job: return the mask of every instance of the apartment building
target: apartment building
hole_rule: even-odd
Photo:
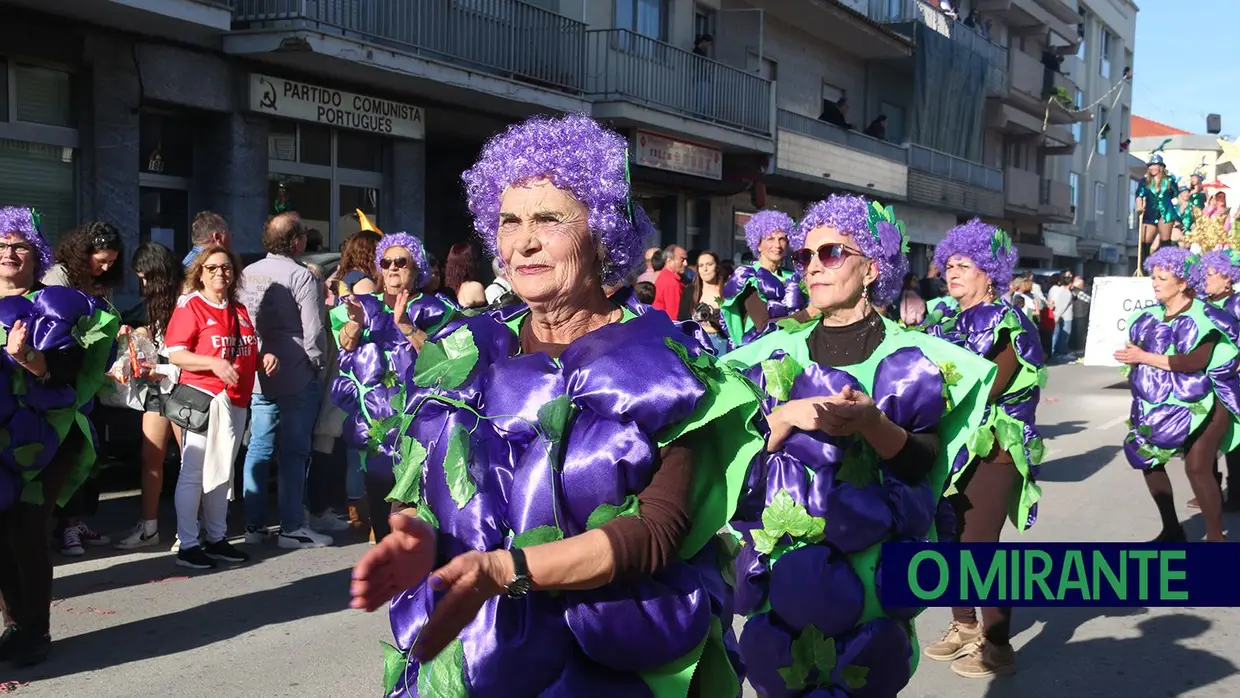
[[[1131,82],[1123,77],[1133,64],[1137,6],[1128,0],[1079,0],[1079,42],[1076,52],[1064,58],[1062,70],[1076,86],[1072,102],[1090,107],[1091,119],[1072,126],[1079,148],[1068,158],[1057,158],[1050,170],[1055,180],[1069,182],[1073,218],[1048,225],[1044,235],[1057,256],[1062,255],[1066,265],[1085,275],[1130,273],[1135,266],[1135,240],[1129,240],[1135,190],[1132,183],[1134,168],[1142,172],[1145,166],[1131,155]],[[1066,263],[1075,257],[1076,264]]]

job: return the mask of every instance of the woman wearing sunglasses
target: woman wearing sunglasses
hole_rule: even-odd
[[[366,496],[374,538],[380,540],[391,531],[385,516],[385,498],[396,483],[393,475],[394,459],[399,458],[398,431],[394,418],[404,412],[407,383],[411,380],[417,356],[428,336],[453,316],[453,308],[440,296],[420,292],[430,278],[430,267],[420,238],[402,232],[384,235],[375,249],[375,264],[379,272],[380,290],[372,295],[349,295],[330,314],[333,333],[339,348],[339,374],[332,387],[332,401],[348,415],[343,429],[346,446],[363,452]]]
[[[782,266],[789,250],[789,237],[797,228],[791,217],[779,211],[767,210],[755,214],[745,225],[746,241],[757,262],[737,268],[725,284],[720,312],[731,346],[738,347],[776,329],[772,321],[794,314],[805,306],[799,277]]]
[[[1044,448],[1035,425],[1035,413],[1045,379],[1045,359],[1037,328],[1027,316],[1001,297],[1009,286],[1018,256],[1007,233],[976,219],[950,230],[936,249],[935,262],[944,272],[949,295],[959,303],[926,327],[927,333],[947,340],[991,362],[997,369],[996,380],[989,390],[985,420],[969,444],[968,460],[956,463],[952,477],[953,494],[948,497],[957,528],[954,536],[961,542],[998,542],[1006,518],[1023,532],[1035,523],[1040,490],[1034,481]],[[983,608],[980,626],[975,608],[953,608],[953,619],[942,639],[926,648],[925,655],[937,661],[951,661],[955,673],[970,678],[981,678],[1015,671],[1015,657],[1009,641],[1011,608]]]
[[[736,562],[735,611],[748,617],[739,642],[748,679],[760,695],[897,695],[910,680],[918,661],[911,621],[922,609],[885,607],[876,602],[881,543],[893,540],[927,540],[935,535],[935,515],[953,462],[967,453],[967,438],[983,415],[986,394],[996,369],[991,364],[951,344],[899,326],[876,312],[896,298],[907,270],[907,239],[892,209],[858,196],[834,195],[809,207],[793,237],[794,259],[808,289],[809,303],[821,312],[821,320],[792,329],[778,330],[725,356],[725,361],[750,368],[744,373],[764,390],[769,432],[766,451],[751,466],[732,527],[743,544]],[[836,654],[835,671],[822,672],[804,658],[821,652]],[[795,531],[779,522],[796,522]]]
[[[85,413],[104,383],[114,347],[118,318],[97,306],[83,292],[67,287],[45,287],[38,281],[52,264],[52,255],[40,231],[38,214],[29,208],[0,207],[0,327],[5,332],[4,352],[0,357],[0,434],[4,445],[0,452],[0,590],[11,623],[0,637],[0,660],[27,666],[43,662],[50,648],[49,622],[53,575],[46,538],[54,505],[65,505],[87,478],[96,462],[95,440]]]

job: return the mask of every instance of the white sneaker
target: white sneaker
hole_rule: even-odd
[[[85,551],[80,532],[76,525],[63,529],[60,552],[67,556],[83,556]]]
[[[271,539],[273,535],[270,529],[266,527],[255,527],[247,526],[244,538],[245,544],[252,545],[260,545]]]
[[[170,549],[171,552],[175,553],[179,553],[180,549],[180,543],[179,536],[174,536],[174,541]]]
[[[307,525],[293,531],[289,532],[283,530],[279,531],[278,547],[286,549],[319,548],[330,546],[333,541],[332,537],[313,531]]]
[[[145,547],[159,544],[159,535],[158,530],[149,535],[146,534],[146,530],[144,522],[139,521],[136,525],[131,533],[116,543],[114,547],[119,550],[132,550]],[[179,550],[179,543],[177,547]]]
[[[311,529],[320,532],[329,533],[345,531],[350,529],[349,523],[341,518],[330,508],[327,508],[321,516],[312,516],[309,520]]]

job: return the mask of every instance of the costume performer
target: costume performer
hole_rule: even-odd
[[[790,236],[796,229],[796,224],[787,214],[767,209],[752,216],[745,226],[746,242],[758,261],[737,268],[725,284],[721,306],[721,316],[731,347],[741,346],[778,328],[773,321],[795,314],[805,306],[804,296],[798,275],[784,270],[781,266],[787,254]]]
[[[718,362],[662,312],[635,313],[608,300],[604,290],[638,265],[653,224],[630,200],[626,140],[585,116],[533,118],[493,138],[464,178],[476,230],[506,269],[522,304],[455,321],[434,335],[419,356],[408,402],[397,484],[390,497],[403,511],[392,517],[394,533],[365,556],[354,571],[354,606],[373,610],[395,595],[389,612],[397,646],[388,650],[386,689],[393,696],[664,698],[735,696],[741,691],[731,645],[731,595],[720,568],[723,543],[716,535],[732,514],[747,464],[760,449],[757,397],[748,382]]]
[[[1185,451],[1185,470],[1205,520],[1207,541],[1223,541],[1221,493],[1213,474],[1217,452],[1230,452],[1240,444],[1240,430],[1235,429],[1240,409],[1238,401],[1237,350],[1233,331],[1219,330],[1236,322],[1225,312],[1194,297],[1192,288],[1203,286],[1204,267],[1187,249],[1163,248],[1145,262],[1158,304],[1137,312],[1129,322],[1129,345],[1115,353],[1116,360],[1132,367],[1129,378],[1132,393],[1131,430],[1124,443],[1124,452],[1132,467],[1141,470],[1162,519],[1162,530],[1156,541],[1185,541],[1185,534],[1176,514],[1171,483],[1164,467],[1176,451]]]
[[[453,316],[453,310],[441,296],[419,292],[430,278],[430,267],[421,240],[406,233],[385,234],[376,247],[375,264],[380,269],[382,290],[373,295],[351,296],[330,312],[332,333],[339,346],[339,374],[332,386],[332,402],[346,413],[343,435],[346,446],[364,452],[362,463],[367,482],[367,500],[370,510],[379,513],[372,522],[377,539],[389,532],[382,513],[388,509],[383,499],[394,483],[394,462],[398,455],[399,424],[414,363],[425,339]]]
[[[118,319],[104,308],[104,302],[70,287],[42,286],[38,281],[54,262],[42,234],[38,213],[28,208],[0,207],[0,325],[5,351],[0,356],[0,430],[4,442],[0,452],[0,587],[11,623],[0,639],[0,654],[22,666],[41,663],[50,649],[49,620],[53,569],[48,557],[47,532],[54,505],[65,505],[90,474],[96,462],[95,435],[87,417],[114,357]]]
[[[944,272],[949,294],[958,301],[958,307],[925,330],[994,363],[998,376],[988,393],[985,419],[970,441],[966,460],[954,464],[949,500],[959,542],[998,543],[1006,518],[1023,532],[1035,523],[1040,490],[1034,481],[1044,449],[1035,424],[1035,414],[1046,375],[1045,357],[1037,329],[1028,316],[1001,298],[1004,290],[1010,287],[1017,254],[1008,235],[1002,230],[975,219],[949,230],[943,242],[936,247],[935,262]],[[1011,608],[983,608],[980,626],[975,607],[953,608],[953,621],[940,641],[926,648],[928,658],[953,662],[952,671],[969,678],[981,678],[1015,670],[1015,658],[1010,642]]]
[[[922,609],[883,607],[878,587],[881,542],[934,539],[935,514],[953,461],[967,453],[967,439],[981,420],[994,366],[944,341],[899,326],[876,312],[898,295],[908,266],[903,228],[890,209],[861,197],[835,195],[808,208],[794,242],[796,261],[807,284],[811,304],[822,311],[822,319],[772,333],[723,357],[725,362],[747,368],[746,374],[762,388],[769,426],[768,449],[752,464],[733,527],[742,542],[736,568],[736,611],[748,617],[739,642],[749,681],[765,698],[800,696],[893,697],[908,683],[918,663],[913,619]]]
[[[1142,180],[1138,188],[1136,203],[1137,210],[1141,215],[1143,244],[1150,245],[1150,255],[1162,245],[1171,242],[1173,225],[1180,217],[1175,203],[1179,192],[1179,186],[1175,176],[1168,172],[1162,156],[1158,152],[1162,146],[1151,155],[1148,165],[1146,177]]]

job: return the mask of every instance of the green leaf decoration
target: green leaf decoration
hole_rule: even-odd
[[[382,384],[389,389],[395,387],[401,382],[395,371],[387,370],[381,380]],[[405,406],[403,400],[403,391],[393,395],[392,402],[393,408],[398,412],[402,412]],[[401,403],[397,406],[395,400],[398,395],[402,398]]]
[[[439,342],[427,342],[419,353],[415,364],[414,383],[420,387],[428,387],[437,386],[448,390],[456,389],[467,380],[478,359],[478,350],[471,332],[468,327],[461,327]]]
[[[1011,240],[1007,233],[1000,228],[996,228],[991,237],[991,250],[992,256],[997,258],[1010,252],[1011,248]]]
[[[800,375],[804,369],[791,355],[786,355],[778,360],[768,359],[761,362],[760,366],[766,383],[766,392],[782,402],[789,399],[790,392],[796,377]]]
[[[1043,367],[1039,369],[1037,379],[1039,389],[1045,389],[1048,381],[1049,375],[1047,368]]]
[[[406,398],[404,390],[398,390],[389,397],[389,403],[395,414],[403,414],[406,407]],[[394,376],[395,374],[390,371],[388,375]]]
[[[1027,447],[1032,464],[1037,465],[1042,462],[1045,454],[1045,445],[1042,437],[1036,437],[1030,441]]]
[[[460,639],[454,639],[442,652],[433,659],[419,667],[417,686],[418,695],[437,698],[468,698],[464,678],[463,661],[463,645]]]
[[[803,505],[797,504],[787,490],[780,490],[763,512],[762,519],[765,533],[776,542],[785,535],[811,543],[822,540],[825,528],[825,520],[820,517],[811,516]],[[761,553],[766,541],[759,547],[758,538],[755,536],[755,546]],[[769,547],[774,548],[773,544]]]
[[[996,420],[995,429],[995,435],[1002,449],[1009,452],[1023,445],[1023,431],[1021,427],[1018,423],[1006,419]]]
[[[1123,376],[1127,378],[1130,374],[1133,367],[1130,365],[1125,364],[1120,367],[1120,371]]]
[[[779,536],[775,536],[762,529],[753,529],[751,532],[755,550],[762,554],[769,555],[773,552],[775,547],[779,540]]]
[[[377,453],[379,445],[386,441],[388,435],[392,430],[397,429],[401,426],[402,419],[402,415],[398,414],[379,420],[371,424],[368,430],[368,442],[367,446],[371,453]]]
[[[1147,438],[1152,438],[1152,427],[1147,424],[1141,424],[1136,429],[1137,433]]]
[[[563,533],[557,526],[540,526],[515,535],[513,538],[511,547],[516,548],[526,548],[536,545],[548,543],[565,539]]]
[[[416,508],[416,514],[417,518],[427,523],[435,530],[439,530],[440,526],[439,522],[433,511],[431,509],[429,502],[428,502]]]
[[[790,679],[801,684],[796,689],[804,688],[812,671],[817,671],[821,683],[826,683],[828,678],[835,668],[838,662],[836,646],[834,640],[825,636],[815,625],[809,624],[791,644],[792,665],[786,668],[788,675],[780,674],[791,689]]]
[[[111,339],[107,332],[101,329],[102,325],[96,321],[96,317],[93,313],[92,315],[81,317],[74,326],[72,331],[72,335],[79,345],[83,347],[88,347],[101,340]]]
[[[955,363],[950,361],[939,365],[943,380],[946,386],[953,387],[957,385],[963,378],[962,374],[959,372]]]
[[[1199,402],[1188,403],[1187,408],[1192,415],[1206,415],[1210,410]]]
[[[783,679],[787,688],[794,691],[799,691],[806,688],[808,679],[808,669],[800,666],[794,663],[792,666],[779,669],[778,672]]]
[[[33,466],[37,458],[43,451],[45,447],[42,443],[30,443],[13,449],[14,458],[19,466],[24,468],[28,468]]]
[[[870,668],[858,665],[847,665],[841,671],[841,676],[845,684],[853,690],[863,688],[866,684]]]
[[[709,353],[702,352],[695,358],[690,356],[686,347],[670,337],[665,337],[665,343],[687,366],[694,375],[703,383],[707,383],[709,376],[718,368]]]
[[[34,480],[25,483],[20,497],[20,501],[27,504],[40,505],[44,504],[43,490],[42,481]]]
[[[568,395],[564,394],[557,397],[541,406],[538,411],[538,425],[545,438],[552,443],[559,443],[563,440],[574,407]]]
[[[388,695],[393,692],[404,676],[408,663],[408,659],[405,654],[391,644],[381,641],[384,653],[384,694]]]
[[[993,430],[987,426],[978,429],[969,440],[969,450],[972,455],[979,458],[984,458],[989,455],[994,446],[995,439]]]
[[[413,436],[404,435],[401,440],[400,461],[394,465],[394,474],[396,478],[396,484],[386,497],[387,501],[394,501],[417,505],[421,502],[421,483],[425,460],[427,455],[425,449]]]
[[[866,487],[874,483],[877,478],[874,455],[871,449],[862,442],[847,449],[844,459],[837,471],[836,479],[850,484],[858,489]]]
[[[597,507],[589,516],[587,522],[587,530],[592,530],[600,527],[612,520],[619,517],[639,517],[639,503],[636,495],[628,495],[620,505],[615,505],[604,503]]]
[[[450,495],[459,508],[463,509],[476,493],[477,489],[468,471],[468,465],[469,445],[468,434],[463,427],[456,425],[450,431],[443,465]]]

